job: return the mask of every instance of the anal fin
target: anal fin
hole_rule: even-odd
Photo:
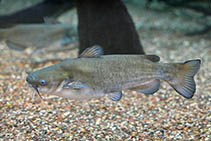
[[[27,47],[27,46],[22,45],[18,43],[13,42],[8,40],[5,41],[5,42],[9,48],[14,50],[21,51],[25,50]]]
[[[137,91],[141,93],[143,93],[147,95],[151,95],[158,91],[160,84],[160,80],[156,79],[155,79],[148,81],[136,87],[128,89],[130,90]]]

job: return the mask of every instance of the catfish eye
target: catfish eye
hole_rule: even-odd
[[[46,83],[46,81],[44,80],[40,80],[40,84],[43,85],[47,84]]]

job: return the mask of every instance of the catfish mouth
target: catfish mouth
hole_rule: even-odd
[[[32,85],[32,86],[36,91],[40,98],[43,99],[41,95],[40,94],[39,89],[38,91],[38,86],[36,85]]]
[[[27,83],[31,85],[30,86],[34,88],[36,92],[39,96],[42,100],[43,99],[41,95],[40,94],[38,87],[38,85],[30,83],[32,82],[30,81],[35,79],[32,75],[28,75],[26,79],[26,81],[29,82]]]

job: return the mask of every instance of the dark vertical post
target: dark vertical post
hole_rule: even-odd
[[[79,53],[80,53],[88,47],[96,44],[102,46],[105,54],[144,54],[144,52],[137,33],[133,22],[126,8],[121,0],[77,0],[77,5],[78,19],[79,23],[78,26],[79,44],[80,42]]]

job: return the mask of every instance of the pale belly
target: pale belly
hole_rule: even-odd
[[[44,89],[40,89],[41,92],[46,93],[50,95],[55,95],[66,98],[74,100],[86,100],[99,98],[105,96],[105,94],[101,91],[94,91],[93,89],[87,88],[79,89],[63,88],[58,88],[55,90],[48,90],[48,91]]]

